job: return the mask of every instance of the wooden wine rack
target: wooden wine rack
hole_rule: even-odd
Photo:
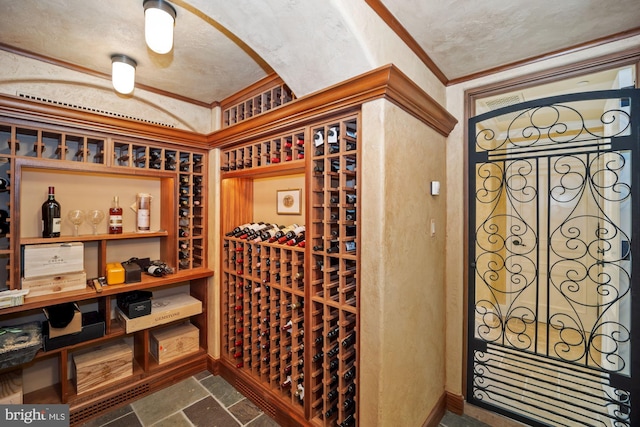
[[[358,267],[359,229],[357,196],[359,176],[358,124],[357,117],[348,117],[341,120],[312,127],[313,142],[312,153],[310,216],[312,220],[307,232],[311,258],[309,279],[311,304],[310,313],[312,353],[309,394],[312,420],[325,427],[340,425],[357,425],[358,325],[359,272]]]
[[[286,84],[281,83],[251,95],[244,99],[240,100],[232,105],[223,109],[223,127],[227,127],[243,121],[260,114],[281,106],[295,99],[295,96],[291,90]]]
[[[223,281],[225,289],[223,308],[223,321],[228,331],[224,345],[224,350],[228,357],[234,360],[236,367],[248,372],[256,379],[293,406],[301,410],[302,398],[295,394],[303,380],[304,338],[304,282],[302,278],[304,271],[304,249],[277,244],[251,243],[236,238],[226,238],[224,245]]]
[[[205,228],[205,220],[206,192],[203,185],[206,181],[206,153],[181,150],[170,148],[125,142],[114,142],[113,166],[120,168],[174,171],[178,174],[178,252],[179,258],[177,267],[180,271],[204,266],[205,246],[206,237]]]
[[[266,144],[304,137],[304,149],[312,155],[306,159],[307,209],[306,245],[305,249],[270,243],[252,243],[238,238],[226,237],[222,239],[222,357],[244,379],[249,378],[259,390],[264,391],[309,424],[319,426],[357,426],[358,415],[359,243],[359,212],[357,203],[360,153],[358,142],[359,115],[355,114],[253,143],[222,151],[222,178],[272,176],[277,165],[256,162],[256,149],[261,153]],[[297,167],[296,161],[291,161],[291,167]],[[236,167],[243,164],[242,172]]]
[[[302,129],[296,131],[284,134],[278,135],[272,138],[249,144],[224,150],[222,153],[222,163],[221,170],[224,172],[247,169],[257,169],[285,163],[294,164],[303,164],[305,153],[305,131]]]
[[[6,206],[12,217],[11,206],[14,167],[15,159],[60,162],[61,167],[83,169],[101,165],[128,173],[140,170],[144,172],[163,171],[175,172],[180,183],[176,198],[178,217],[175,227],[179,236],[176,260],[165,260],[180,270],[188,270],[206,266],[206,214],[207,150],[176,148],[168,144],[137,141],[114,140],[111,135],[88,131],[66,130],[40,123],[32,124],[0,122],[0,176],[10,184],[0,191],[0,202]],[[15,263],[10,232],[0,237],[0,289],[3,283],[7,289],[19,288],[19,280],[11,272]]]

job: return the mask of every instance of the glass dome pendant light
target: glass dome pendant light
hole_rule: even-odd
[[[173,44],[173,33],[176,14],[176,10],[167,2],[163,0],[144,0],[143,5],[145,16],[145,40],[148,47],[153,51],[159,54],[165,54],[171,51]]]
[[[120,93],[126,95],[133,92],[135,84],[135,72],[137,64],[133,59],[121,54],[116,54],[111,56],[112,64],[112,84],[115,90]]]

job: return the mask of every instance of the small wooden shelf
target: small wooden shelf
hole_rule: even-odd
[[[126,284],[111,285],[103,287],[103,291],[99,294],[92,288],[87,286],[84,291],[73,291],[61,293],[55,297],[47,296],[41,296],[30,298],[26,298],[23,305],[0,309],[0,315],[2,315],[36,309],[69,301],[79,301],[108,296],[130,291],[150,289],[169,285],[213,276],[213,271],[206,268],[196,268],[177,272],[174,274],[159,278],[146,275],[142,275],[141,282]]]
[[[106,234],[90,235],[68,236],[64,236],[53,238],[43,238],[39,237],[21,238],[20,245],[33,244],[58,243],[73,242],[85,242],[109,240],[117,240],[138,239],[158,237],[165,237],[170,234],[165,230],[158,230],[160,231],[148,232],[130,232],[119,234]]]

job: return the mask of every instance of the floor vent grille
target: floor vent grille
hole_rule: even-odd
[[[70,425],[78,425],[86,420],[97,416],[114,408],[143,396],[148,393],[150,389],[148,383],[145,383],[130,389],[125,390],[111,397],[71,412],[70,417]]]
[[[276,411],[275,407],[266,400],[260,395],[255,393],[252,388],[247,385],[243,381],[238,378],[236,378],[234,386],[241,393],[248,398],[261,409],[261,410],[272,418],[276,418]]]
[[[171,128],[175,128],[175,126],[160,122],[140,118],[123,114],[95,108],[50,99],[18,92],[17,96],[34,101],[46,103],[73,109],[85,111],[93,113],[117,118],[130,120],[160,126]]]

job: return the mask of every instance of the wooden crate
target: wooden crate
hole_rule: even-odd
[[[81,242],[67,242],[63,243],[24,245],[23,265],[23,278],[29,278],[45,276],[61,275],[76,272],[84,271],[84,244]]]
[[[22,290],[29,290],[29,292],[26,296],[27,299],[33,297],[45,295],[53,295],[69,291],[84,290],[86,289],[86,272],[77,272],[75,273],[64,274],[53,276],[45,276],[30,278],[26,278],[22,279]]]
[[[75,379],[77,394],[79,395],[127,377],[133,375],[133,354],[131,348],[122,340],[101,346],[95,347],[88,351],[74,354],[73,359],[75,374]]]
[[[175,359],[198,351],[199,347],[199,329],[190,323],[186,323],[157,330],[151,332],[150,352],[160,365]]]
[[[119,321],[127,333],[135,332],[144,329],[169,323],[178,320],[202,313],[202,302],[199,300],[185,293],[181,293],[159,298],[152,298],[151,314],[131,319],[126,316],[119,308],[116,308],[116,314]]]

